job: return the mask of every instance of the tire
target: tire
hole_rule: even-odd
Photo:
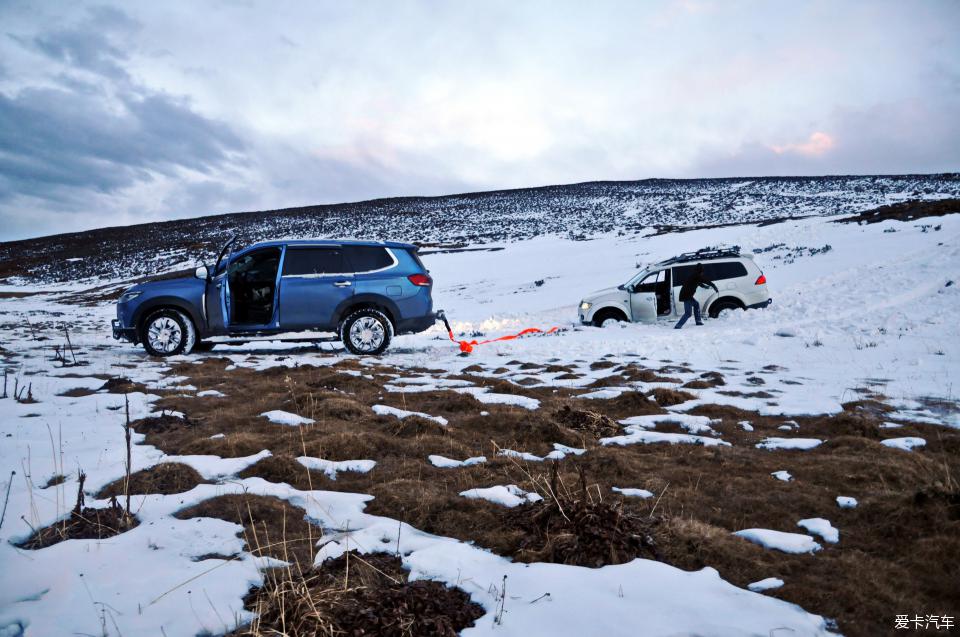
[[[192,322],[186,315],[179,311],[171,308],[165,308],[153,312],[142,322],[139,336],[145,350],[149,355],[157,357],[167,357],[190,353],[196,345],[196,331]]]
[[[605,309],[598,312],[593,319],[593,325],[597,327],[608,327],[613,324],[611,321],[618,323],[625,322],[626,318],[623,314],[614,310]]]
[[[340,338],[347,350],[356,355],[365,355],[376,356],[382,354],[389,345],[394,333],[393,326],[389,318],[381,311],[371,308],[364,308],[351,313],[340,323],[339,334]]]
[[[730,299],[721,299],[711,304],[709,311],[709,316],[712,318],[718,318],[721,312],[736,309],[738,310],[743,309],[741,305],[735,301]]]

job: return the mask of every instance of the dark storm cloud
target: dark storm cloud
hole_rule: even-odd
[[[142,181],[151,181],[153,173],[172,175],[183,169],[207,173],[231,161],[234,155],[244,148],[244,143],[230,127],[194,112],[186,101],[137,85],[124,66],[127,56],[112,38],[136,31],[138,24],[114,8],[94,8],[89,19],[98,23],[95,30],[85,26],[42,33],[31,40],[16,39],[23,45],[62,65],[66,69],[53,77],[56,87],[25,86],[12,95],[0,93],[0,200],[22,195],[63,203],[85,190],[109,193]],[[94,76],[77,75],[77,70]]]
[[[65,30],[38,36],[33,41],[34,47],[49,57],[77,69],[87,70],[107,77],[128,80],[129,76],[120,63],[126,59],[126,55],[120,50],[112,45],[106,37],[99,33],[82,32],[78,30]]]
[[[128,59],[128,55],[112,38],[116,36],[126,36],[135,33],[141,25],[118,9],[110,7],[93,7],[87,11],[87,17],[76,27],[46,31],[28,39],[14,34],[7,34],[10,38],[26,47],[31,47],[52,59],[64,64],[73,69],[87,71],[110,78],[126,81],[130,79],[122,65]]]
[[[137,181],[150,179],[149,170],[169,175],[182,168],[205,172],[227,161],[231,152],[242,149],[243,143],[227,126],[202,117],[169,96],[154,94],[126,94],[119,97],[119,108],[109,108],[102,95],[63,89],[24,89],[13,98],[0,94],[0,137],[4,142],[0,152],[1,196],[24,194],[36,197],[64,197],[63,188],[91,188],[107,193]]]

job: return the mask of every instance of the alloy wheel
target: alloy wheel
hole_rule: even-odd
[[[374,317],[364,316],[354,322],[349,331],[349,336],[351,344],[358,350],[365,352],[371,352],[376,350],[383,343],[385,336],[385,329],[382,323]]]

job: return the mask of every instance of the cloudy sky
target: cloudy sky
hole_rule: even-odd
[[[0,0],[0,240],[161,219],[403,195],[426,195],[583,181],[676,177],[944,172],[960,169],[960,2],[752,2],[695,0],[658,2],[500,1],[123,2],[115,4]]]

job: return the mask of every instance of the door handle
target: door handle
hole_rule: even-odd
[[[352,285],[353,284],[349,281],[337,281],[332,284],[336,287],[348,287]]]

